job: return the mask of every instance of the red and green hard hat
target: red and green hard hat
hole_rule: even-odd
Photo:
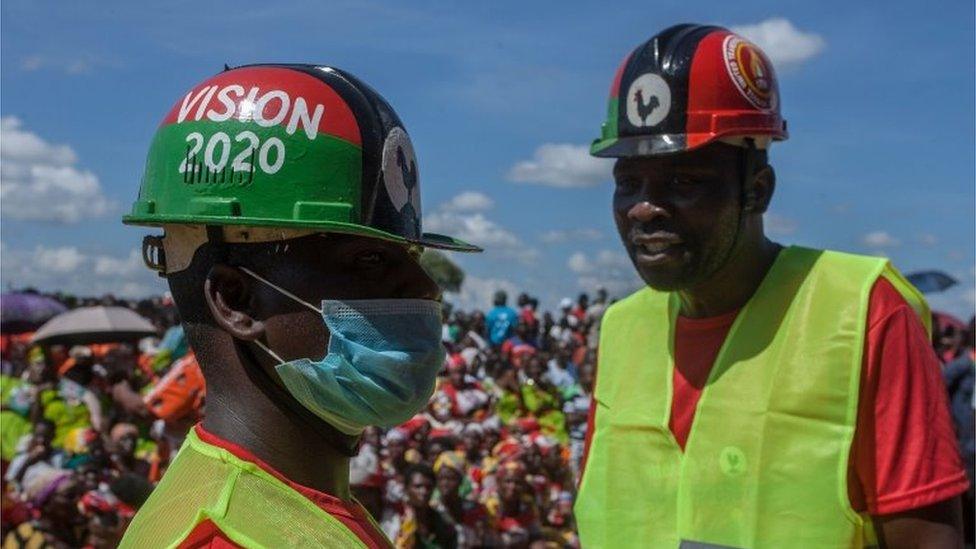
[[[754,44],[722,27],[690,24],[671,26],[639,46],[626,57],[616,73],[611,87],[607,118],[602,127],[601,137],[591,144],[591,155],[602,157],[656,156],[691,150],[714,141],[749,137],[758,140],[784,140],[788,137],[785,120],[781,117],[778,85],[773,67],[767,56]]]
[[[461,251],[481,251],[478,247],[450,237],[422,232],[419,175],[413,146],[397,114],[377,92],[347,72],[324,66],[292,64],[266,64],[231,68],[193,87],[168,111],[152,142],[138,196],[129,215],[122,217],[125,224],[171,227],[188,226],[210,227],[215,226],[348,233],[429,247]]]

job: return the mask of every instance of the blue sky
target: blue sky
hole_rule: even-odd
[[[135,251],[143,232],[120,225],[119,218],[134,200],[152,133],[169,107],[193,85],[229,65],[257,62],[313,62],[343,67],[370,83],[393,104],[413,138],[422,173],[425,226],[453,232],[486,245],[481,257],[456,257],[470,275],[460,302],[484,304],[493,289],[528,290],[550,307],[560,298],[606,285],[619,295],[636,284],[611,222],[609,165],[587,158],[584,147],[597,135],[613,70],[627,51],[670,24],[693,21],[737,27],[766,48],[779,72],[783,110],[792,136],[770,152],[779,180],[769,221],[771,235],[781,242],[888,255],[902,271],[942,268],[962,282],[955,290],[930,297],[934,307],[968,317],[974,308],[974,64],[973,3],[947,2],[921,12],[918,2],[612,2],[370,2],[126,2],[83,3],[5,0],[0,8],[0,114],[3,118],[0,276],[3,286],[29,284],[86,293],[108,291],[131,295],[161,292],[163,282],[144,270]]]

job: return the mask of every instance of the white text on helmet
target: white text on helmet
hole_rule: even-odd
[[[179,111],[177,123],[182,123],[187,119],[193,109],[197,107],[192,120],[198,121],[205,117],[212,121],[221,122],[234,118],[244,122],[252,120],[262,127],[270,127],[281,123],[287,118],[285,129],[289,135],[295,134],[300,124],[309,140],[314,140],[325,109],[324,105],[318,104],[310,115],[306,100],[302,97],[292,98],[284,90],[271,90],[261,93],[258,87],[251,87],[245,96],[245,89],[236,83],[225,86],[206,86],[195,93],[191,90],[183,99]]]

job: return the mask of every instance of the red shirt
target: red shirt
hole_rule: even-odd
[[[927,506],[961,494],[968,484],[958,451],[940,366],[923,326],[912,308],[888,281],[880,278],[873,288],[870,297],[857,426],[851,452],[849,475],[849,496],[854,509],[874,515],[884,515]],[[676,327],[671,429],[682,449],[690,432],[698,401],[716,357],[736,316],[737,311],[717,317],[698,319],[678,317]]]
[[[389,548],[391,544],[384,535],[369,518],[367,512],[357,503],[344,501],[338,498],[291,481],[247,450],[242,447],[206,431],[199,423],[195,428],[197,434],[201,441],[224,449],[240,459],[254,464],[306,497],[320,508],[340,521],[348,528],[369,548]],[[180,549],[223,549],[240,547],[229,538],[209,519],[197,525],[194,529],[180,545]]]

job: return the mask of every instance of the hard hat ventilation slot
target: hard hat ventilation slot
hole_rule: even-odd
[[[225,165],[221,170],[212,169],[199,159],[198,154],[191,154],[191,146],[188,145],[182,166],[183,172],[183,183],[188,184],[223,184],[228,183],[242,185],[247,185],[253,182],[257,157],[257,151],[252,149],[249,161],[250,168],[246,172],[233,170],[231,165]]]

